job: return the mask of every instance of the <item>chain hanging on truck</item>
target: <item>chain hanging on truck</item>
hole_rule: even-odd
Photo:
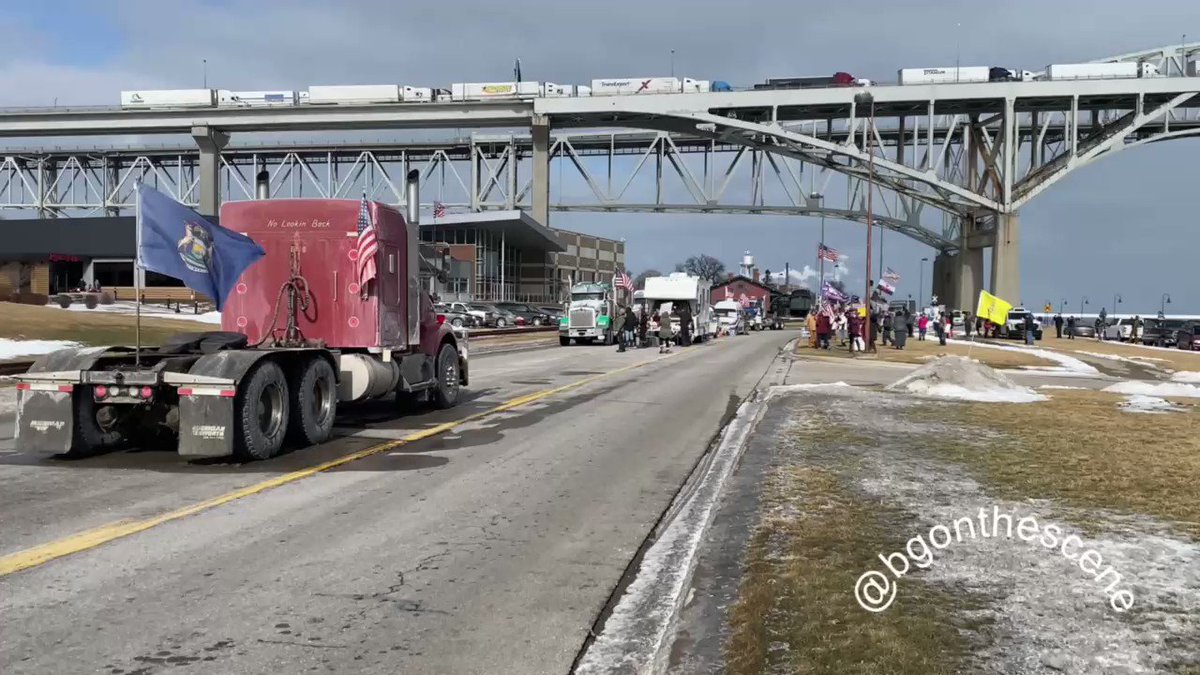
[[[292,242],[289,252],[290,278],[281,285],[276,301],[270,326],[257,346],[264,344],[273,347],[290,347],[321,346],[318,341],[311,342],[305,339],[298,322],[299,313],[307,314],[313,302],[308,281],[300,272],[300,243],[298,239]],[[281,302],[286,296],[287,302],[287,326],[281,329],[277,327]]]

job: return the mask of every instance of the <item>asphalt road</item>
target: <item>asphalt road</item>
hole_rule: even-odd
[[[13,452],[11,441],[0,442],[0,557],[116,521],[150,517],[493,407],[512,399],[639,364],[580,386],[394,449],[0,578],[0,671],[7,673],[155,673],[182,667],[193,673],[565,673],[630,562],[730,411],[749,392],[793,333],[767,332],[679,350],[663,358],[654,349],[618,355],[612,348],[571,347],[493,355],[473,361],[469,399],[457,409],[400,416],[386,403],[345,412],[344,438],[254,465],[191,465],[164,451],[128,452],[73,462]]]

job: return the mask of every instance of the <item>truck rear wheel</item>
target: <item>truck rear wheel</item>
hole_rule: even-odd
[[[460,386],[459,355],[455,347],[447,343],[442,345],[435,364],[437,381],[432,393],[432,398],[436,407],[444,409],[454,407],[458,401]]]
[[[116,423],[114,406],[97,406],[89,388],[84,388],[74,393],[72,403],[74,411],[73,432],[74,439],[66,456],[74,458],[84,457],[111,451],[121,446],[125,440]]]
[[[303,364],[293,381],[289,382],[289,410],[288,440],[299,447],[320,444],[329,439],[332,434],[337,405],[336,378],[332,367],[327,360],[318,356]]]
[[[263,360],[253,367],[239,387],[235,400],[235,422],[237,426],[236,452],[242,459],[251,460],[267,459],[277,454],[282,446],[288,426],[289,399],[286,379],[280,366],[272,360]]]

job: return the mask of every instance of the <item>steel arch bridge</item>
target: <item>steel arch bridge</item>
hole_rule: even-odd
[[[829,216],[864,222],[869,171],[880,208],[875,221],[939,249],[934,279],[947,297],[968,298],[982,285],[982,249],[992,248],[992,289],[1018,299],[1019,209],[1072,171],[1129,148],[1200,134],[1200,77],[1187,77],[1187,63],[1200,54],[1200,42],[1116,56],[1098,61],[1149,61],[1166,77],[906,86],[544,99],[523,101],[252,109],[129,111],[106,109],[0,112],[0,137],[175,133],[190,133],[198,148],[8,152],[0,166],[0,208],[32,210],[48,216],[72,208],[113,211],[128,207],[133,174],[164,183],[177,197],[211,213],[220,200],[250,197],[253,171],[268,168],[274,195],[356,196],[362,188],[387,202],[403,200],[397,180],[407,168],[421,168],[427,193],[466,210],[525,207],[545,223],[551,210],[771,213]],[[228,146],[229,134],[298,130],[433,128],[530,129],[530,133],[478,135],[445,143],[276,148]],[[551,164],[570,169],[586,190],[550,200]],[[655,181],[651,197],[628,188],[653,169]],[[842,204],[826,204],[830,186],[845,196]],[[622,164],[634,167],[626,179],[612,173]]]

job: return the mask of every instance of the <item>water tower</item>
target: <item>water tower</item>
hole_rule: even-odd
[[[739,272],[743,276],[753,279],[754,259],[749,250],[744,252]]]

